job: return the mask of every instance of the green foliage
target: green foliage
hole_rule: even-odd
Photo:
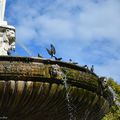
[[[111,107],[110,112],[101,120],[120,120],[120,107],[115,104]],[[110,78],[108,80],[108,85],[112,87],[112,88],[115,92],[117,96],[117,101],[119,101],[120,103],[120,85],[113,80],[114,79]]]

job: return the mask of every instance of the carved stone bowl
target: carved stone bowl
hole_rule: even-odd
[[[112,96],[110,92],[107,88],[105,89],[101,86],[99,77],[95,74],[90,72],[89,70],[71,63],[38,58],[20,57],[15,57],[1,56],[0,59],[0,118],[5,118],[9,120],[69,120],[72,116],[74,120],[100,120],[109,110],[113,102]]]

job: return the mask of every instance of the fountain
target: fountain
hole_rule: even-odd
[[[53,60],[35,57],[18,57],[8,56],[10,53],[10,51],[15,49],[15,29],[13,26],[9,26],[6,21],[4,21],[5,0],[0,0],[1,7],[0,12],[1,16],[0,17],[0,58],[0,119],[17,120],[99,120],[108,112],[110,108],[113,103],[113,96],[109,88],[105,82],[104,78],[99,78],[96,74],[85,68],[81,66],[75,65],[72,63],[64,62],[57,60]]]

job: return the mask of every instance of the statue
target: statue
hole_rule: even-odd
[[[9,55],[11,50],[15,50],[15,28],[12,26],[8,25],[6,21],[4,21],[4,17],[6,2],[6,0],[0,0],[0,55]]]
[[[51,65],[51,68],[50,66],[49,71],[51,78],[55,78],[59,77],[59,78],[63,76],[63,74],[61,70],[60,71],[60,66],[56,64],[57,65]]]
[[[4,55],[8,55],[8,52],[12,50],[15,50],[15,39],[14,41],[15,37],[15,31],[10,29],[5,29],[7,30],[3,33],[3,37],[2,38],[4,39],[0,40],[0,45],[3,45],[1,46],[0,47],[1,47],[0,51],[0,55],[2,53]]]
[[[100,77],[99,80],[100,80],[101,88],[101,95],[103,95],[104,91],[108,90],[111,94],[111,96],[113,100],[114,103],[116,100],[116,94],[112,88],[112,87],[108,85],[108,79],[105,77]],[[102,92],[102,90],[103,90],[103,91]]]

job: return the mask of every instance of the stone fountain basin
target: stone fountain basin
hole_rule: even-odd
[[[108,89],[104,90],[101,87],[99,77],[95,74],[84,68],[70,63],[45,59],[38,58],[22,57],[17,57],[1,56],[0,59],[0,117],[4,117],[10,120],[69,120],[69,112],[72,112],[76,119],[77,120],[100,120],[109,110],[113,102],[110,91]],[[70,98],[70,103],[72,107],[72,111],[68,110],[68,102],[65,94],[69,92]],[[68,88],[66,92],[66,89],[63,80],[63,75],[65,75],[67,79]]]

